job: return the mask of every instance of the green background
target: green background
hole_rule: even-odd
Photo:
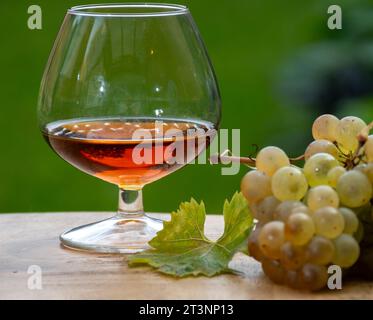
[[[347,114],[362,115],[366,120],[373,119],[372,94],[372,67],[373,51],[371,47],[373,36],[372,2],[355,0],[332,2],[343,7],[343,29],[331,31],[327,28],[327,11],[330,1],[226,0],[187,0],[173,2],[188,5],[199,28],[212,60],[219,82],[223,104],[222,128],[241,128],[241,155],[253,153],[252,143],[259,145],[276,144],[283,148],[291,155],[302,153],[307,143],[311,140],[309,127],[316,115],[330,110],[340,115]],[[0,89],[1,94],[0,129],[1,138],[0,171],[0,212],[27,212],[97,210],[115,210],[117,201],[116,187],[84,174],[66,163],[56,156],[43,140],[38,130],[36,115],[36,105],[40,80],[51,48],[65,13],[69,7],[90,2],[84,1],[28,1],[2,1],[0,60],[1,64]],[[239,187],[240,179],[248,169],[242,167],[239,174],[234,176],[221,176],[221,166],[191,165],[146,187],[144,191],[145,209],[149,211],[168,211],[176,209],[179,203],[192,197],[205,201],[209,213],[220,213],[224,199],[231,196]],[[43,30],[29,30],[27,26],[27,7],[33,4],[41,5],[43,15]],[[347,76],[346,81],[340,81],[340,73]],[[357,45],[364,43],[361,56]],[[355,83],[356,73],[361,82]],[[353,91],[356,84],[360,90]],[[322,79],[329,79],[326,85]]]

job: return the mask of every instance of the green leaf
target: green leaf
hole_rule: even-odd
[[[253,223],[252,216],[248,208],[246,200],[241,193],[235,193],[231,201],[225,201],[223,210],[225,226],[223,235],[215,242],[208,239],[204,233],[204,226],[206,215],[205,207],[203,202],[198,203],[193,199],[189,202],[182,203],[176,212],[171,213],[171,220],[163,223],[164,227],[149,243],[153,249],[134,255],[129,258],[129,266],[149,265],[164,273],[180,277],[191,275],[197,276],[198,275],[213,276],[219,273],[229,272],[228,264],[235,253],[239,250],[251,231]]]

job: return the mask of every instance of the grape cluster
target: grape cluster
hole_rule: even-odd
[[[248,172],[242,179],[241,189],[256,220],[256,225],[248,240],[249,254],[262,264],[263,271],[275,283],[284,284],[296,289],[318,290],[326,286],[328,277],[327,269],[330,264],[337,265],[346,270],[355,264],[360,254],[360,242],[363,238],[364,225],[359,216],[368,215],[373,220],[372,202],[373,190],[373,136],[368,136],[369,130],[364,140],[359,136],[368,126],[362,119],[350,116],[340,120],[332,115],[323,115],[315,120],[312,129],[314,140],[307,148],[304,155],[305,162],[303,168],[295,166],[283,150],[273,146],[266,147],[260,150],[255,161],[256,169]]]

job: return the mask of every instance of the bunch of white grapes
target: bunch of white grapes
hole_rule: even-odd
[[[250,255],[262,264],[263,271],[275,283],[284,284],[293,288],[311,290],[318,290],[326,286],[329,275],[327,270],[329,265],[338,265],[345,271],[356,263],[360,254],[360,242],[363,238],[364,225],[359,217],[363,216],[373,221],[372,201],[373,191],[373,136],[368,136],[365,142],[359,141],[358,136],[367,125],[361,118],[349,116],[340,120],[332,115],[323,115],[315,120],[312,129],[314,140],[307,148],[304,155],[305,161],[303,168],[295,166],[283,150],[273,146],[266,147],[259,151],[256,160],[256,170],[249,171],[242,179],[241,189],[257,222],[254,230],[250,236],[248,245]]]

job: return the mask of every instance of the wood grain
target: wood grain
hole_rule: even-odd
[[[69,228],[109,217],[112,213],[72,213],[8,214],[0,214],[0,299],[169,299],[373,299],[373,284],[368,282],[347,282],[343,284],[343,290],[314,293],[300,292],[281,286],[275,285],[264,276],[258,263],[252,259],[241,254],[236,255],[230,266],[241,273],[237,275],[230,274],[207,278],[203,277],[176,279],[157,273],[146,267],[140,268],[128,268],[124,256],[87,253],[65,249],[59,245],[58,235]],[[42,270],[43,290],[30,290],[27,286],[29,275],[27,271],[30,265],[39,265]],[[206,231],[210,238],[217,238],[223,229],[222,216],[208,216],[206,223]]]

